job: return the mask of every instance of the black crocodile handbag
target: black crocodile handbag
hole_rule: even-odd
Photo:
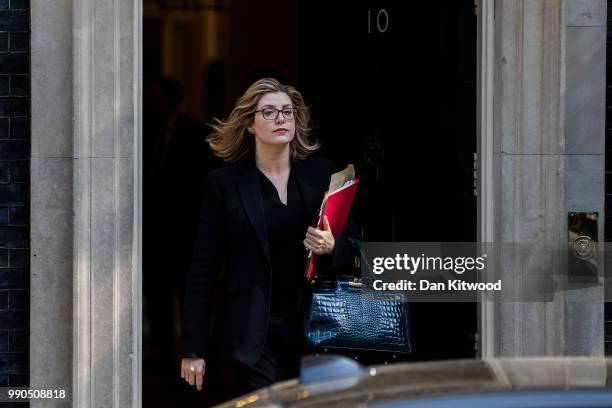
[[[313,347],[406,353],[411,353],[409,311],[405,295],[400,292],[379,292],[363,289],[364,284],[359,277],[340,275],[335,280],[314,280],[310,309],[305,318],[304,331],[307,343]],[[360,249],[354,240],[353,245]]]

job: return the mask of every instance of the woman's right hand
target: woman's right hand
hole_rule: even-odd
[[[203,381],[205,372],[205,366],[206,364],[204,358],[195,357],[193,358],[183,358],[181,364],[181,378],[182,378],[191,385],[195,385],[198,391],[202,390]]]

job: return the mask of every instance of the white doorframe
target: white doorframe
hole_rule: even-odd
[[[133,400],[135,408],[141,408],[142,404],[142,313],[143,306],[142,287],[142,210],[143,198],[142,183],[143,177],[142,172],[143,162],[142,115],[142,97],[143,71],[142,67],[143,43],[143,7],[142,0],[133,0],[134,14],[134,76],[135,80],[133,85],[134,103],[133,109],[134,123],[134,155],[133,159],[134,189],[134,212],[133,241],[132,290],[134,302],[133,315],[133,348],[134,352],[133,359]]]
[[[495,0],[476,0],[478,9],[477,22],[477,152],[478,165],[477,204],[478,211],[477,218],[477,242],[494,242],[494,189],[493,154],[494,150],[493,123],[494,69],[494,41],[495,35],[494,16]],[[482,299],[478,306],[478,352],[480,357],[489,358],[495,356],[495,311],[493,302]]]

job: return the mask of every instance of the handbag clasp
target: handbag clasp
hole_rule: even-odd
[[[363,284],[360,278],[354,278],[353,280],[348,282],[349,287],[360,288],[364,285]]]

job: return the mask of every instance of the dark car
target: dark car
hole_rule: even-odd
[[[573,407],[612,407],[612,375],[609,379],[607,373],[612,366],[612,359],[589,357],[554,357],[510,358],[479,360],[461,360],[415,363],[397,363],[388,365],[365,367],[346,357],[326,354],[319,356],[307,356],[303,358],[300,378],[281,382],[218,406],[223,408],[260,407],[367,407],[386,408],[407,407],[411,408],[454,407],[525,407],[532,408]]]

